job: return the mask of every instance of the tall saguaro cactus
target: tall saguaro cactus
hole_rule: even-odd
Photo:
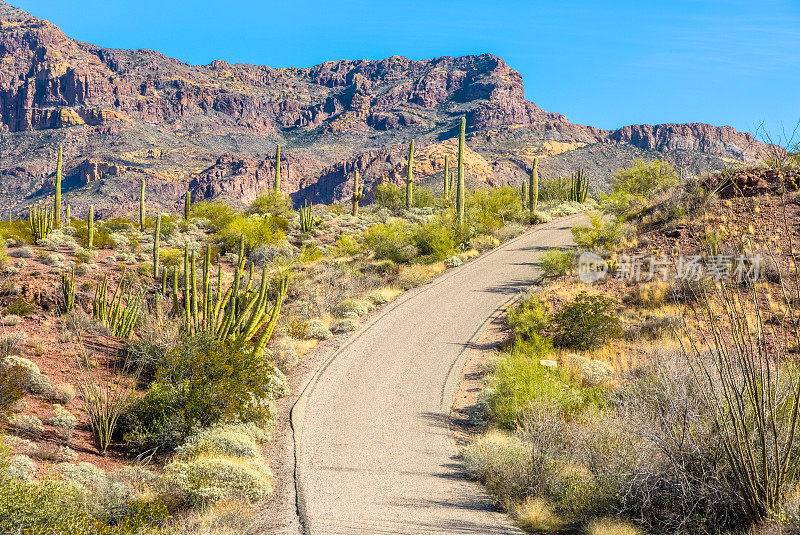
[[[529,180],[529,186],[528,190],[529,198],[529,205],[531,222],[533,222],[536,216],[536,212],[538,208],[538,189],[539,185],[538,176],[538,158],[534,158]]]
[[[411,209],[413,205],[413,168],[414,146],[414,140],[412,139],[409,147],[407,171],[406,188],[405,195],[406,193],[406,209]]]
[[[466,118],[462,117],[460,125],[458,152],[458,168],[457,197],[456,201],[459,224],[463,226],[464,222],[465,185],[464,182],[464,161],[465,139]]]
[[[275,156],[276,161],[275,168],[275,173],[273,189],[274,193],[280,192],[281,173],[280,156],[280,145],[277,145]]]
[[[66,222],[69,226],[71,223],[71,208],[70,204],[67,204],[66,207]]]
[[[55,181],[54,219],[54,228],[58,229],[61,228],[62,185],[62,147],[59,145],[58,153],[56,174]]]
[[[448,198],[450,193],[448,188],[449,184],[448,182],[449,178],[449,155],[445,153],[444,161],[443,184],[443,197]]]
[[[185,195],[184,212],[184,218],[187,222],[190,217],[192,198],[191,191],[187,190]]]
[[[91,248],[93,247],[94,227],[94,210],[93,205],[90,205],[88,218],[87,225],[87,237],[88,247]]]
[[[521,200],[523,209],[527,207],[528,203],[528,182],[524,181],[523,181],[521,185]]]
[[[157,214],[154,233],[153,248],[153,276],[154,280],[157,279],[159,271],[160,251],[160,241],[161,219],[162,218],[161,213]]]
[[[352,213],[353,217],[358,216],[359,205],[359,201],[364,198],[363,187],[360,186],[360,180],[359,171],[355,169],[352,203]]]
[[[141,182],[140,198],[139,203],[139,211],[140,227],[140,231],[144,232],[145,210],[145,179],[143,178]]]

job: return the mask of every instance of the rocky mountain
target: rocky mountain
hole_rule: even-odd
[[[359,168],[367,191],[380,181],[402,182],[408,141],[417,143],[415,179],[435,184],[437,175],[441,178],[445,153],[456,155],[455,137],[461,117],[467,118],[467,176],[472,185],[518,184],[527,174],[534,156],[539,156],[544,176],[568,174],[581,165],[600,188],[611,171],[637,157],[664,157],[689,173],[762,158],[765,147],[749,134],[704,124],[633,125],[610,131],[571,123],[563,115],[545,111],[526,99],[521,75],[493,54],[414,61],[397,56],[378,61],[332,61],[308,68],[279,68],[215,61],[205,66],[190,65],[149,50],[106,49],[71,39],[54,25],[0,1],[0,209],[17,211],[52,193],[57,146],[64,146],[67,198],[77,216],[92,202],[101,216],[134,211],[139,180],[146,179],[149,199],[164,206],[174,206],[188,188],[199,198],[217,197],[244,204],[272,184],[275,145],[282,144],[282,188],[296,200],[338,201],[350,194],[349,176]]]

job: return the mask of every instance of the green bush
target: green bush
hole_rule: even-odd
[[[242,459],[261,459],[261,453],[258,448],[258,444],[268,439],[269,434],[251,422],[250,424],[235,424],[219,425],[204,429],[196,429],[176,451],[176,457],[183,460],[194,459],[204,456],[221,456]]]
[[[208,220],[214,229],[218,230],[227,226],[236,216],[237,212],[226,203],[221,201],[209,201],[206,200],[195,203],[193,203],[191,209],[194,217],[203,218]],[[164,224],[162,215],[162,229]]]
[[[24,396],[24,390],[22,386],[25,382],[28,373],[26,369],[20,366],[14,366],[4,367],[0,366],[0,421],[3,417],[7,417],[11,414],[13,406]]]
[[[524,220],[527,212],[523,210],[520,194],[518,190],[509,186],[487,190],[478,190],[471,192],[465,196],[465,217],[467,224],[475,234],[492,234],[503,227],[507,222]],[[469,237],[464,236],[461,240],[465,241]]]
[[[336,257],[353,256],[357,254],[363,250],[363,248],[356,238],[352,234],[341,233],[334,244],[333,252]]]
[[[515,337],[528,340],[539,334],[547,325],[547,316],[545,308],[536,295],[533,295],[523,300],[509,311],[507,315],[507,323],[514,333]]]
[[[389,210],[394,213],[402,212],[405,208],[405,194],[404,190],[392,184],[386,183],[381,183],[374,188],[373,192],[376,204]]]
[[[268,193],[263,193],[256,198],[251,204],[248,210],[249,213],[265,215],[269,214],[275,216],[281,216],[288,217],[292,212],[292,207],[290,198],[279,192],[272,190]]]
[[[553,342],[556,347],[581,350],[590,350],[602,346],[610,339],[622,336],[620,322],[615,313],[615,304],[613,300],[603,295],[590,295],[585,292],[581,292],[574,301],[564,306],[562,310],[553,315],[550,320],[550,328],[553,333]]]
[[[413,235],[413,240],[420,254],[428,257],[433,260],[437,261],[442,260],[453,253],[457,244],[456,239],[456,235],[451,225],[448,225],[439,220],[435,220],[423,224],[416,228]]]
[[[651,196],[669,189],[679,184],[679,176],[670,164],[661,160],[655,160],[648,162],[642,159],[635,159],[629,167],[620,169],[614,172],[609,184],[612,193],[620,192],[629,194],[639,197]]]
[[[38,366],[30,360],[21,357],[13,356],[9,356],[0,361],[0,372],[4,372],[8,370],[16,377],[23,379],[17,386],[18,388],[29,391],[34,394],[45,396],[50,396],[52,393],[52,387],[49,378],[41,372]],[[10,371],[15,369],[19,370],[21,373]]]
[[[265,423],[273,417],[272,410],[268,402],[271,396],[271,379],[275,372],[273,366],[261,355],[246,347],[219,342],[206,335],[184,337],[177,346],[166,353],[162,361],[156,364],[155,379],[142,399],[137,402],[123,419],[124,437],[127,449],[132,453],[141,453],[158,447],[162,454],[177,447],[195,426],[208,427],[223,421],[238,420],[245,422]]]
[[[409,262],[418,254],[418,250],[412,243],[413,237],[411,225],[403,221],[396,221],[386,224],[377,224],[369,227],[365,233],[365,243],[368,248],[374,251],[376,259],[387,259],[397,263]]]
[[[573,227],[572,232],[574,240],[579,247],[593,251],[601,252],[614,251],[616,244],[622,239],[624,232],[622,223],[615,219],[605,222],[600,214],[595,213],[590,215],[590,227],[579,226]]]
[[[4,310],[4,315],[14,315],[23,317],[33,312],[37,309],[36,305],[29,302],[23,297],[20,296],[13,300]]]
[[[288,220],[282,215],[270,215],[253,214],[249,215],[237,215],[223,228],[216,233],[222,253],[229,252],[238,252],[239,238],[244,237],[245,244],[251,250],[261,247],[278,243],[285,239],[285,231],[288,226]]]
[[[562,203],[570,200],[570,193],[571,179],[568,177],[555,177],[547,179],[540,178],[539,183],[539,199],[541,203]]]
[[[550,277],[557,277],[568,273],[572,270],[574,261],[574,251],[551,248],[546,251],[541,260],[541,269],[545,276]]]
[[[11,221],[0,221],[0,238],[4,239],[14,239],[18,244],[33,243],[33,238],[28,220],[18,219]]]
[[[272,492],[271,473],[269,469],[263,462],[240,459],[200,457],[189,461],[173,461],[165,467],[166,476],[175,481],[186,496],[186,501],[189,505],[205,507],[223,499],[243,499],[253,504],[265,498]]]

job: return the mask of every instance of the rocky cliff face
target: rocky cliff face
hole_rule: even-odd
[[[723,166],[731,160],[750,161],[760,158],[765,148],[748,134],[702,124],[634,126],[608,131],[570,123],[562,114],[546,112],[525,99],[521,75],[491,54],[415,61],[397,56],[378,61],[334,61],[308,68],[281,69],[216,61],[206,66],[193,66],[148,50],[111,50],[72,40],[55,26],[0,1],[0,177],[6,189],[0,190],[0,207],[21,207],[47,192],[57,145],[64,145],[67,172],[75,177],[69,194],[78,210],[91,200],[110,213],[134,209],[138,180],[145,177],[164,206],[179,202],[180,192],[190,187],[198,197],[222,197],[242,204],[270,185],[275,163],[271,156],[277,143],[283,145],[284,189],[296,199],[339,200],[349,193],[347,181],[354,168],[361,170],[367,191],[381,180],[395,181],[403,171],[405,146],[412,137],[417,141],[418,180],[440,173],[444,152],[450,152],[461,116],[467,118],[470,159],[468,169],[477,183],[500,184],[522,181],[534,156],[541,157],[544,173],[560,173],[582,165],[600,186],[609,162],[624,164],[633,156],[656,154],[692,170]],[[113,204],[101,197],[112,189]]]

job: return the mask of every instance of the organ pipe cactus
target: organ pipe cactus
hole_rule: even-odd
[[[144,177],[141,182],[139,206],[140,231],[144,232],[145,212],[145,187],[146,185]]]
[[[64,271],[61,275],[61,285],[63,301],[62,306],[62,312],[67,313],[73,309],[75,300],[75,269],[73,265],[71,269],[71,273],[69,277]]]
[[[96,287],[93,303],[93,317],[110,329],[113,335],[123,338],[129,338],[136,323],[141,302],[144,296],[144,290],[134,291],[133,283],[125,280],[125,271],[123,267],[122,277],[109,301],[107,296],[108,280],[107,274],[101,283]]]
[[[414,146],[414,141],[412,138],[409,148],[407,166],[407,172],[405,196],[406,209],[411,209],[413,205],[413,168]]]
[[[53,210],[49,207],[42,207],[39,205],[29,207],[29,225],[33,238],[34,244],[38,244],[40,240],[48,237],[53,227]]]
[[[276,193],[280,192],[281,173],[280,164],[280,145],[277,145],[276,150],[275,157],[276,161],[275,168],[275,172],[273,190]]]
[[[534,222],[536,217],[536,212],[538,208],[539,178],[538,180],[538,158],[534,158],[532,168],[530,173],[528,190],[529,198],[528,206],[529,206],[531,222]]]
[[[299,211],[301,228],[301,232],[309,232],[313,227],[313,216],[312,209],[313,205],[309,205],[306,199],[304,206],[300,207]]]
[[[460,125],[458,151],[458,181],[457,183],[456,202],[459,225],[464,226],[465,187],[464,180],[464,162],[465,138],[466,118],[462,117]]]
[[[571,176],[570,200],[576,202],[585,203],[588,195],[588,179],[586,178],[583,170],[580,168]]]
[[[92,204],[89,208],[89,213],[87,223],[87,237],[88,247],[91,248],[93,247],[94,227],[94,209]]]
[[[162,215],[159,213],[156,218],[155,228],[154,232],[153,249],[153,278],[157,279],[159,272],[160,250],[160,236]]]
[[[360,179],[359,172],[360,171],[356,170],[354,176],[354,181],[352,201],[352,216],[358,216],[359,207],[359,203],[364,197],[363,189],[360,185]]]
[[[54,222],[53,224],[54,228],[61,228],[62,189],[62,147],[59,145],[55,183],[54,216]]]

